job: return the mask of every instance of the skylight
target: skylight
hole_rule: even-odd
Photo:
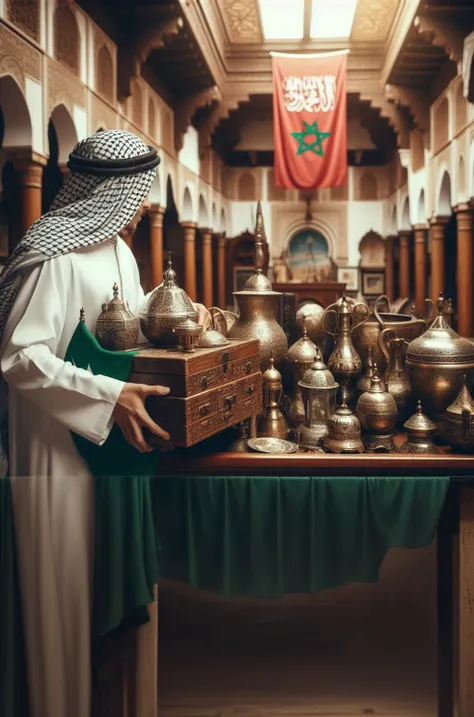
[[[266,40],[299,40],[304,38],[304,0],[259,0],[263,33]]]
[[[357,0],[312,0],[312,10],[310,34],[312,39],[340,38],[346,38],[350,36],[357,2]]]

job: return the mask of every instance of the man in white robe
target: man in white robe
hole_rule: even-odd
[[[75,446],[71,431],[98,445],[105,443],[114,421],[118,423],[127,440],[141,452],[151,450],[142,436],[144,426],[166,441],[170,437],[149,418],[143,401],[147,395],[168,393],[167,387],[137,386],[85,371],[63,360],[83,307],[87,326],[92,333],[103,303],[108,301],[115,281],[134,315],[143,308],[145,300],[134,255],[118,234],[134,229],[146,207],[146,200],[159,159],[154,151],[129,132],[102,132],[78,144],[70,158],[71,172],[52,207],[52,211],[33,225],[11,258],[0,281],[1,374],[8,387],[7,404],[9,433],[8,470],[11,482],[22,607],[25,630],[31,717],[90,717],[91,680],[90,640],[93,550],[93,478]]]

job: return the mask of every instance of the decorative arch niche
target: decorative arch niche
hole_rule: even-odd
[[[466,168],[464,158],[461,154],[459,161],[458,170],[458,198],[464,198],[466,191]]]
[[[385,244],[382,237],[376,232],[370,229],[362,238],[359,244],[360,262],[360,268],[380,268],[384,266],[385,262]]]
[[[425,199],[425,193],[423,188],[420,193],[418,202],[417,219],[417,224],[424,224],[427,219]]]
[[[56,132],[58,145],[58,164],[66,165],[70,153],[78,141],[76,129],[72,118],[65,106],[61,104],[56,107],[53,111],[50,118]]]
[[[114,92],[113,88],[114,84],[114,77],[113,62],[111,54],[107,46],[104,44],[98,52],[97,59],[96,82],[98,93],[112,103],[114,99]]]
[[[209,215],[204,197],[200,194],[199,201],[198,227],[203,228],[209,228],[210,223],[209,219]]]
[[[330,249],[328,241],[322,232],[313,228],[307,228],[296,231],[290,238],[285,251],[285,262],[292,280],[306,283],[311,282],[334,280],[336,267],[329,254]]]
[[[192,222],[194,219],[193,204],[191,195],[190,191],[188,187],[186,187],[184,193],[183,197],[182,212],[182,222]]]
[[[32,143],[32,125],[29,110],[22,92],[14,79],[11,76],[7,75],[0,78],[0,106],[2,110],[4,123],[4,131],[2,145],[4,148],[11,147],[31,147]]]
[[[451,180],[448,171],[445,170],[442,177],[438,194],[438,197],[436,213],[439,216],[450,216],[452,212],[451,189]]]
[[[60,5],[56,8],[54,18],[54,34],[55,56],[58,61],[68,67],[76,75],[80,75],[80,36],[76,18],[73,11],[69,7]]]
[[[404,230],[407,231],[411,230],[410,215],[410,210],[409,199],[407,196],[404,201],[401,217],[400,226],[400,230]]]

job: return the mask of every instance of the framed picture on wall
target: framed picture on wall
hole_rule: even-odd
[[[241,291],[243,288],[246,282],[255,272],[254,267],[234,267],[233,291]]]
[[[359,271],[358,267],[338,267],[338,274],[337,279],[339,283],[346,283],[346,290],[352,292],[357,292],[359,288]]]
[[[362,294],[365,296],[378,296],[385,293],[385,270],[361,270],[362,288]]]

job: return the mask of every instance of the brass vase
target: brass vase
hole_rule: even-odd
[[[263,396],[264,410],[260,417],[258,422],[257,433],[258,437],[268,437],[286,439],[288,435],[288,425],[284,416],[279,407],[283,393],[282,378],[280,372],[275,368],[273,357],[270,357],[270,366],[263,374],[262,378],[263,386]]]
[[[288,342],[285,332],[276,319],[280,304],[281,293],[273,291],[271,282],[263,273],[263,239],[264,233],[263,218],[259,201],[257,209],[257,217],[255,231],[255,267],[254,274],[247,280],[242,291],[233,292],[239,306],[239,317],[227,334],[230,339],[258,339],[260,344],[260,354],[262,371],[268,368],[271,356],[277,368],[283,368],[284,361],[288,348]]]
[[[409,344],[403,337],[397,337],[391,329],[384,329],[379,336],[379,344],[387,362],[387,367],[385,377],[385,383],[389,394],[393,396],[397,405],[398,411],[397,422],[403,422],[413,413],[414,401],[409,373],[406,364],[406,350]]]
[[[343,292],[342,298],[326,310],[322,319],[322,324],[325,331],[335,337],[335,345],[328,361],[328,367],[340,385],[340,391],[341,403],[349,404],[354,397],[350,387],[350,381],[359,374],[362,368],[362,363],[360,357],[354,347],[351,336],[353,330],[369,318],[369,308],[364,304],[350,304]],[[330,330],[329,319],[335,320],[335,330]],[[360,318],[355,318],[358,314]]]
[[[305,324],[302,338],[295,342],[288,350],[287,358],[286,358],[291,374],[292,389],[290,399],[290,405],[288,415],[291,424],[295,427],[304,422],[305,418],[305,410],[301,390],[299,383],[302,379],[304,374],[312,365],[316,357],[317,348],[313,342],[309,339]]]
[[[359,419],[353,413],[349,407],[343,403],[328,420],[328,433],[323,440],[323,446],[325,450],[331,453],[343,454],[364,453],[364,445],[361,439],[361,427]]]
[[[369,391],[362,394],[357,403],[356,414],[360,421],[362,429],[365,433],[364,442],[366,449],[370,451],[381,449],[386,450],[394,450],[394,446],[392,432],[396,422],[398,411],[395,400],[386,390],[379,378],[376,364],[375,363]]]

